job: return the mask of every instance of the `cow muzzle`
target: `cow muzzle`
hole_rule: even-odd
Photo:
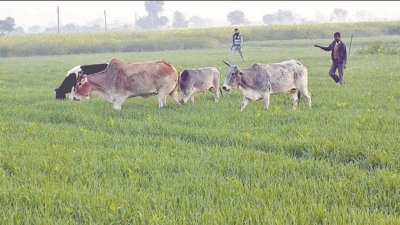
[[[56,97],[57,100],[65,100],[66,99],[66,95],[64,94],[57,94]]]
[[[222,86],[223,90],[224,90],[228,92],[230,91],[230,88],[224,85],[223,84],[223,88]]]
[[[56,90],[55,88],[55,98],[58,100],[62,100],[66,99],[66,94],[59,92],[59,91],[58,87]]]

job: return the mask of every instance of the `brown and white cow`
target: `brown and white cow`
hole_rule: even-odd
[[[301,94],[306,97],[309,106],[311,109],[311,95],[308,90],[308,70],[303,64],[296,60],[292,59],[292,60],[285,61],[278,63],[264,64],[258,63],[254,63],[250,68],[242,69],[235,65],[230,65],[224,61],[223,61],[229,68],[226,75],[226,79],[223,86],[224,90],[229,92],[230,89],[239,88],[243,94],[243,98],[240,109],[243,111],[249,102],[250,100],[255,101],[262,99],[266,100],[265,101],[264,109],[269,110],[270,95],[290,92],[293,103],[292,109],[295,110],[297,108]]]
[[[186,103],[190,99],[193,104],[194,102],[194,94],[197,92],[202,92],[209,91],[214,94],[215,103],[219,101],[219,94],[221,90],[219,85],[220,79],[220,72],[214,67],[203,67],[201,68],[189,68],[182,71],[180,79],[180,89],[183,95],[181,102]]]
[[[121,110],[121,106],[127,98],[140,96],[146,98],[154,95],[158,95],[158,104],[160,108],[166,105],[166,99],[169,94],[179,104],[181,99],[177,92],[179,84],[179,72],[173,65],[163,60],[155,61],[149,61],[136,63],[126,62],[114,58],[110,61],[108,66],[104,71],[92,74],[86,74],[79,76],[74,87],[75,90],[73,98],[77,100],[97,94],[102,98],[112,103],[115,110]]]

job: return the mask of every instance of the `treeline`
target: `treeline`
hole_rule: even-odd
[[[231,36],[233,31],[233,27],[214,27],[211,28],[161,29],[163,30],[92,33],[52,34],[5,36],[0,36],[0,57],[22,57],[40,55],[57,55],[91,53],[132,52],[189,49],[216,48],[231,44]],[[400,21],[390,21],[388,22],[333,23],[314,24],[276,25],[250,26],[241,26],[240,29],[244,36],[246,42],[252,41],[275,40],[310,39],[324,39],[333,37],[333,33],[337,31],[341,32],[343,36],[349,36],[352,34],[357,37],[366,37],[392,35],[400,35]]]

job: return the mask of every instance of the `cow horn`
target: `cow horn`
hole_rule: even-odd
[[[226,62],[223,60],[223,61],[228,67],[232,66]]]
[[[78,77],[81,77],[83,74],[83,70],[82,70],[78,72]]]

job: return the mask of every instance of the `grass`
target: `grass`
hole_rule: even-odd
[[[226,65],[221,61],[230,59],[229,45],[213,49],[131,53],[88,54],[0,59],[0,205],[0,224],[396,224],[400,223],[399,189],[400,181],[399,132],[398,117],[400,93],[398,86],[400,59],[399,55],[360,55],[355,52],[377,39],[391,41],[394,37],[371,37],[366,38],[353,38],[351,53],[345,73],[346,86],[341,87],[329,77],[330,53],[314,47],[310,40],[246,42],[244,49],[248,62],[237,61],[240,67],[249,67],[254,62],[276,62],[292,58],[300,60],[309,70],[309,90],[312,94],[313,108],[309,110],[303,97],[297,111],[292,111],[289,94],[271,96],[270,111],[264,111],[262,101],[251,102],[241,114],[239,109],[242,97],[240,90],[224,92],[219,102],[215,104],[212,93],[197,94],[195,104],[178,105],[168,96],[168,106],[159,110],[156,97],[127,99],[119,112],[112,109],[112,104],[97,97],[78,102],[55,100],[54,89],[60,85],[68,70],[77,65],[107,62],[113,57],[128,61],[166,60],[172,63],[180,70],[189,67],[215,66],[225,79]],[[332,39],[316,39],[317,44],[328,45]],[[343,39],[349,48],[349,38]]]

